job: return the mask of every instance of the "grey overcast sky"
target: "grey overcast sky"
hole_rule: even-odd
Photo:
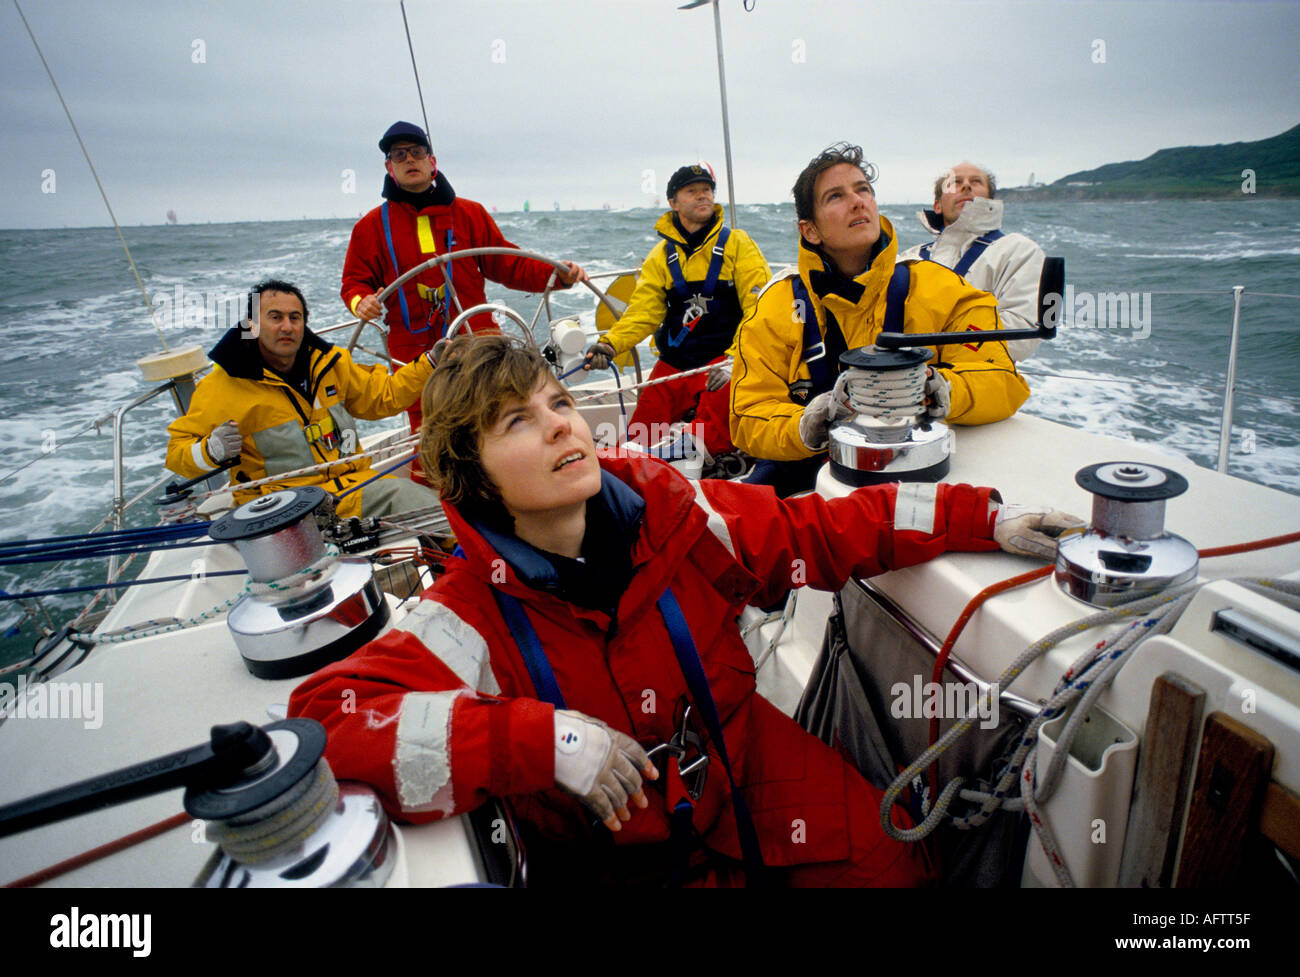
[[[1172,146],[1255,140],[1279,133],[1300,121],[1300,6],[1294,3],[1156,2],[1095,3],[1054,0],[870,3],[859,0],[750,0],[722,0],[721,8],[738,202],[787,202],[794,176],[815,152],[841,138],[862,144],[882,171],[877,193],[885,204],[926,200],[933,177],[963,157],[988,165],[1004,186],[1042,180]],[[171,208],[186,222],[354,217],[375,204],[383,173],[376,139],[396,119],[421,120],[398,0],[266,0],[262,2],[20,0],[123,224],[160,223]],[[679,164],[704,157],[725,180],[712,13],[708,7],[679,12],[679,0],[409,0],[406,5],[438,161],[458,192],[504,211],[522,208],[647,206],[662,200],[667,176]],[[12,0],[0,0],[0,128],[0,227],[88,226],[108,223],[89,171]]]

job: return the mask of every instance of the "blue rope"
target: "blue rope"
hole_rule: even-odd
[[[12,600],[88,592],[109,589],[117,589],[148,584],[192,580],[195,574],[187,574],[130,581],[81,586],[77,587],[53,589],[15,594],[0,591],[0,601]],[[233,575],[246,575],[246,570],[207,572],[204,577],[209,578]]]
[[[0,553],[30,549],[40,549],[46,543],[65,543],[90,542],[98,540],[113,541],[177,538],[205,534],[210,523],[201,520],[194,522],[97,533],[92,533],[47,537],[0,544]]]
[[[0,556],[0,566],[6,566],[38,563],[59,562],[72,559],[90,559],[120,555],[155,552],[213,545],[218,541],[210,539],[203,539],[194,541],[173,543],[169,545],[158,545],[115,543],[97,547],[87,546],[76,547],[72,546],[51,547],[45,550],[34,550],[14,556]]]

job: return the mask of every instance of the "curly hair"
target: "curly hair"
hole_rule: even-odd
[[[493,521],[510,523],[498,489],[480,463],[483,437],[495,424],[508,401],[527,401],[543,380],[553,378],[547,361],[535,350],[519,340],[501,335],[469,335],[456,338],[447,346],[421,396],[423,416],[419,454],[424,473],[444,501]]]
[[[797,220],[814,220],[814,196],[816,181],[821,173],[837,165],[846,163],[857,167],[873,186],[878,177],[878,171],[874,164],[865,160],[862,147],[846,142],[839,142],[827,148],[813,158],[799,175],[792,189],[795,202]]]

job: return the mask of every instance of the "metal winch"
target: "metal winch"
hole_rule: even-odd
[[[905,481],[938,481],[948,473],[952,434],[946,424],[927,418],[922,402],[927,360],[932,356],[930,350],[914,348],[884,350],[877,347],[864,347],[841,354],[840,363],[845,367],[880,376],[882,393],[878,407],[832,423],[829,433],[829,454],[832,473],[842,482],[856,486]],[[900,399],[892,392],[907,386],[919,392]]]
[[[1176,472],[1151,464],[1132,462],[1109,462],[1089,466],[1076,473],[1076,483],[1094,495],[1090,527],[1082,534],[1066,536],[1059,541],[1054,577],[1064,593],[1095,606],[1111,607],[1193,580],[1197,573],[1199,558],[1196,548],[1184,538],[1164,531],[1165,501],[1186,492],[1189,482]]]
[[[256,676],[269,679],[296,678],[346,656],[377,635],[389,618],[389,608],[375,583],[369,562],[363,559],[330,559],[314,514],[328,496],[314,485],[275,492],[252,500],[213,523],[208,532],[213,539],[234,544],[247,565],[253,584],[228,613],[227,622],[247,668]]]
[[[223,738],[243,737],[256,746],[253,761],[231,780],[200,789],[188,788],[183,799],[186,812],[207,822],[206,835],[220,846],[195,880],[196,888],[332,887],[382,887],[391,874],[395,857],[393,829],[374,791],[359,783],[336,783],[323,755],[327,735],[318,722],[293,718],[273,723],[260,730],[242,723],[212,729],[213,750]]]
[[[361,783],[337,782],[323,755],[327,739],[324,727],[314,720],[294,717],[259,728],[243,721],[211,727],[209,741],[0,807],[0,838],[183,786],[185,812],[206,822],[205,834],[219,845],[194,883],[207,888],[383,886],[392,874],[397,850],[394,831],[375,792]]]

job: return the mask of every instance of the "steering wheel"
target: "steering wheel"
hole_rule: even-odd
[[[459,259],[495,255],[529,258],[551,266],[555,270],[549,279],[530,323],[514,310],[499,303],[484,303],[467,309],[463,309],[450,277],[444,276],[452,301],[459,312],[447,328],[447,338],[452,339],[463,323],[476,314],[487,311],[503,313],[518,325],[531,345],[537,349],[537,342],[533,334],[533,329],[548,303],[560,270],[567,270],[564,262],[537,253],[514,248],[494,247],[482,247],[454,251],[436,256],[408,270],[377,294],[381,306],[394,290],[422,272]],[[365,326],[369,323],[378,328],[384,338],[383,350],[391,371],[393,365],[387,342],[387,329],[376,319],[359,321],[347,345],[349,351],[354,349]],[[582,283],[618,318],[622,310],[611,301],[608,295],[589,280]]]

